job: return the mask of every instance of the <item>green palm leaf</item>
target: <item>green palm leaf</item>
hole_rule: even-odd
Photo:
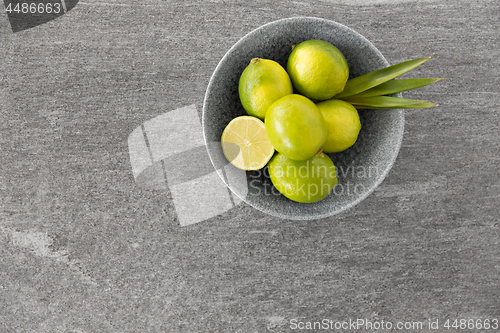
[[[351,99],[354,98],[360,98],[387,95],[393,94],[414,89],[422,87],[433,83],[437,81],[442,80],[442,78],[418,78],[414,79],[393,79],[369,89],[357,94],[346,97]]]
[[[356,98],[342,99],[351,104],[358,109],[388,109],[411,108],[425,108],[437,106],[437,104],[425,101],[385,96],[373,96],[375,97]]]
[[[373,71],[364,75],[348,80],[342,92],[333,97],[336,98],[342,98],[352,96],[360,93],[397,77],[419,66],[432,57],[420,58],[399,63],[379,70]]]

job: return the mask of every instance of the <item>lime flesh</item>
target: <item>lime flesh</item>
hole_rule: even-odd
[[[268,138],[266,132],[264,123],[258,118],[249,116],[241,116],[235,118],[229,122],[222,134],[221,141],[223,152],[228,161],[239,169],[246,170],[257,170],[263,168],[274,154],[274,148]]]

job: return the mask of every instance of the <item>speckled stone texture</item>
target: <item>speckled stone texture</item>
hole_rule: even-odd
[[[350,69],[350,79],[387,66],[388,62],[372,43],[358,33],[347,27],[334,21],[311,17],[296,17],[284,19],[269,23],[249,33],[234,45],[221,60],[212,76],[206,92],[203,110],[203,128],[208,151],[214,165],[221,177],[235,194],[254,207],[269,214],[287,219],[304,220],[328,217],[354,206],[368,196],[384,179],[394,162],[400,149],[404,128],[404,110],[360,110],[360,118],[362,126],[357,142],[350,148],[340,153],[329,154],[337,169],[338,184],[328,197],[319,202],[305,204],[292,201],[280,194],[273,186],[266,169],[247,172],[247,182],[243,184],[229,181],[226,172],[234,172],[235,167],[225,161],[219,141],[225,126],[235,117],[246,114],[240,102],[238,94],[238,81],[241,74],[252,58],[256,57],[270,59],[278,62],[285,68],[292,46],[306,40],[317,39],[328,41],[338,48],[345,56]]]
[[[0,11],[0,251],[0,333],[309,333],[315,330],[291,330],[291,322],[327,320],[416,321],[426,325],[439,319],[440,329],[392,331],[409,333],[471,333],[479,330],[444,329],[446,319],[492,320],[500,317],[500,53],[499,46],[500,8],[499,0],[352,0],[293,1],[189,0],[182,1],[86,0],[58,19],[32,29],[9,35],[1,34],[4,11]],[[445,77],[443,81],[405,93],[403,97],[429,100],[440,105],[434,109],[406,110],[403,142],[392,169],[373,193],[353,208],[327,218],[301,221],[282,219],[262,212],[243,202],[228,212],[196,224],[181,228],[169,191],[143,189],[134,182],[127,141],[132,130],[163,113],[194,104],[201,118],[204,95],[212,73],[228,49],[249,32],[271,21],[294,16],[320,17],[347,25],[370,40],[391,64],[434,54],[432,59],[404,76],[408,78]],[[361,327],[356,330],[324,330],[319,332],[373,333]]]

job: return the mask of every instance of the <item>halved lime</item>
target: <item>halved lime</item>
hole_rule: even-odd
[[[257,170],[263,168],[274,154],[274,148],[267,135],[264,123],[258,118],[250,116],[240,116],[231,120],[224,130],[221,138],[222,148],[225,156],[231,164],[240,169],[245,170]]]

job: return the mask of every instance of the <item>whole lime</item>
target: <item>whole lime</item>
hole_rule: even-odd
[[[326,100],[343,91],[349,76],[349,70],[347,62],[343,54],[332,44],[322,40],[307,40],[295,46],[290,55],[287,62],[287,71],[290,76],[293,85],[299,93],[311,99],[318,100]]]
[[[333,99],[318,103],[316,104],[322,114],[326,123],[327,129],[327,139],[323,147],[323,151],[329,153],[333,153],[342,151],[352,146],[356,141],[361,128],[360,118],[356,108],[349,103],[341,100]]]
[[[282,97],[293,93],[293,89],[291,81],[287,72],[280,64],[272,60],[266,59],[254,58],[241,74],[239,81],[239,96],[243,107],[249,115],[257,117],[264,120],[267,109],[272,103]]]
[[[311,203],[319,201],[325,198],[332,190],[338,182],[336,175],[336,169],[331,159],[326,154],[319,154],[305,161],[298,161],[287,158],[285,155],[277,153],[273,156],[268,165],[268,169],[271,180],[275,188],[286,197],[294,201],[305,203]]]
[[[268,137],[274,147],[277,151],[294,160],[305,160],[310,158],[320,151],[326,140],[327,134],[327,128],[321,112],[313,102],[304,96],[296,94],[292,94],[283,97],[273,103],[268,110],[265,119],[265,124]]]

